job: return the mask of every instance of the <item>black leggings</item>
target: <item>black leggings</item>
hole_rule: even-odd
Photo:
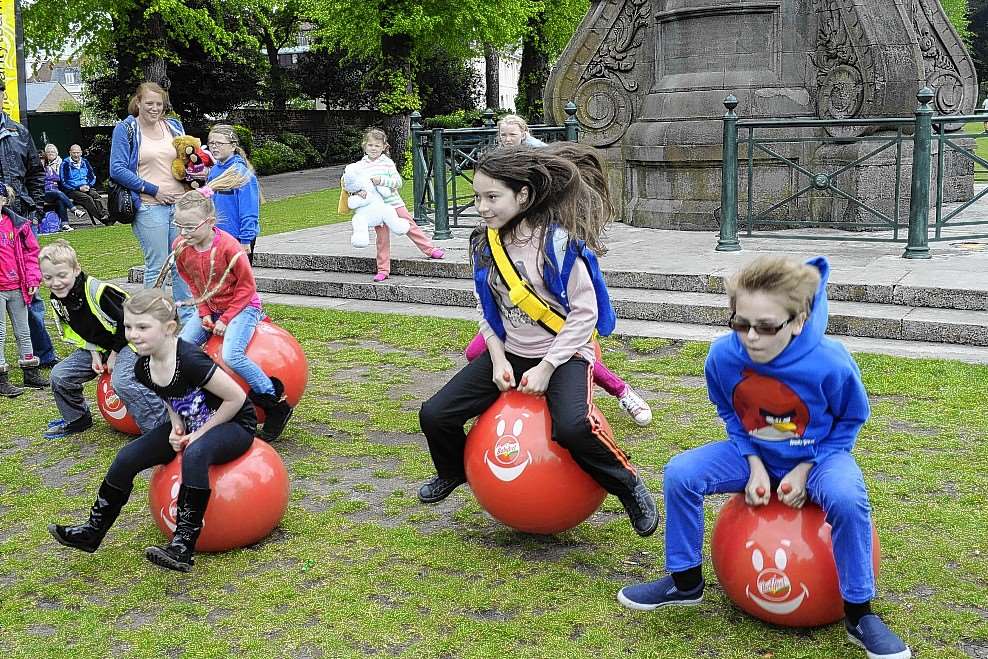
[[[617,445],[612,434],[597,424],[590,414],[592,399],[592,366],[581,358],[575,357],[557,367],[549,381],[545,396],[552,423],[552,439],[570,451],[576,463],[610,493],[620,496],[630,494],[636,485],[637,473],[624,452]],[[489,352],[485,351],[461,370],[438,392],[422,405],[419,417],[438,475],[444,478],[464,478],[465,423],[491,406],[501,393],[493,380],[493,366]],[[524,373],[542,360],[506,353],[517,383]]]
[[[252,444],[253,434],[239,424],[228,422],[211,429],[184,450],[182,464],[182,483],[188,486],[204,489],[209,489],[208,472],[209,466],[228,462],[244,454]],[[128,489],[137,474],[147,468],[170,462],[176,455],[168,440],[171,430],[171,422],[166,422],[124,446],[117,454],[106,475],[106,481],[121,489]]]

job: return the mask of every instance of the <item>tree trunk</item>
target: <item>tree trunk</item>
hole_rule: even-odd
[[[386,82],[379,105],[385,116],[383,127],[387,135],[390,148],[390,155],[400,172],[403,165],[410,132],[410,114],[416,99],[411,59],[412,41],[410,35],[382,35],[382,79]]]
[[[276,46],[272,32],[265,28],[262,32],[262,41],[265,47],[269,65],[270,87],[272,108],[277,111],[285,111],[287,106],[287,100],[285,86],[285,72],[279,62],[279,48]]]
[[[519,80],[519,91],[516,100],[516,110],[531,124],[544,123],[544,108],[543,93],[550,73],[549,58],[544,48],[546,41],[544,33],[545,16],[543,10],[530,16],[527,30],[523,38]]]
[[[501,106],[500,102],[499,93],[500,89],[499,78],[499,55],[496,49],[490,43],[484,43],[485,72],[486,108],[496,110]]]
[[[171,85],[167,75],[167,65],[163,57],[159,55],[150,54],[145,57],[143,64],[144,75],[146,81],[155,82],[167,91]],[[165,27],[161,15],[156,13],[147,18],[148,45],[147,52],[153,53],[157,50],[163,49],[165,38]]]

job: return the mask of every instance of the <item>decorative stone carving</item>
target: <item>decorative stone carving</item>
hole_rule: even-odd
[[[938,114],[960,114],[962,109],[973,104],[976,100],[977,87],[975,83],[976,77],[972,64],[968,57],[957,57],[964,53],[963,46],[954,29],[945,18],[937,0],[912,0],[912,12],[913,25],[923,60],[923,72],[926,84],[936,91],[934,105]]]
[[[649,22],[648,0],[624,0],[597,3],[581,26],[595,25],[595,29],[586,31],[586,39],[581,42],[572,41],[562,57],[574,60],[574,66],[556,80],[554,96],[574,100],[578,107],[577,118],[580,122],[583,141],[596,146],[606,146],[614,143],[622,137],[632,120],[639,97],[639,52],[646,38]]]
[[[545,103],[550,120],[559,123],[566,117],[563,108],[569,100],[577,102],[582,141],[601,147],[610,165],[611,181],[621,193],[623,220],[632,224],[668,228],[708,229],[716,227],[714,211],[719,208],[723,99],[731,93],[737,97],[740,118],[816,119],[911,116],[916,107],[916,91],[927,84],[937,90],[936,111],[944,115],[973,111],[977,85],[972,62],[936,0],[593,0],[588,14],[556,64],[546,88]],[[829,175],[837,170],[869,205],[869,194],[886,195],[871,183],[896,179],[887,162],[841,168],[869,154],[864,144],[833,143],[832,137],[854,137],[876,129],[867,126],[820,129],[813,127],[785,128],[775,135],[824,140],[773,144],[773,152],[808,171]],[[756,152],[752,180],[760,202],[784,199],[808,183],[780,159]],[[792,212],[805,217],[842,217],[843,205],[814,198]]]
[[[826,13],[821,16],[817,42],[817,49],[812,59],[817,68],[816,82],[818,90],[817,101],[817,116],[827,119],[846,119],[858,117],[864,103],[864,81],[859,64],[861,60],[836,0],[830,0],[826,3]]]

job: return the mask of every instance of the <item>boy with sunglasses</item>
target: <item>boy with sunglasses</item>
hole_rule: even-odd
[[[725,282],[732,314],[728,325],[735,331],[713,342],[704,367],[709,396],[727,428],[728,438],[677,455],[665,466],[663,486],[666,511],[665,552],[667,575],[660,580],[624,587],[617,596],[621,605],[640,610],[699,604],[703,597],[702,550],[704,535],[703,496],[742,491],[749,506],[767,505],[773,488],[782,503],[798,509],[810,500],[822,507],[832,528],[834,554],[846,617],[845,626],[849,640],[865,650],[869,659],[908,659],[912,652],[869,608],[876,589],[872,561],[872,529],[868,496],[860,469],[850,453],[859,430],[869,416],[869,402],[857,366],[843,345],[824,336],[828,320],[826,285],[830,266],[822,256],[803,264],[781,257],[760,257]]]

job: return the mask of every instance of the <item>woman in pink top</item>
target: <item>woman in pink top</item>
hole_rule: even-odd
[[[130,192],[136,209],[133,230],[140,243],[145,262],[144,285],[149,288],[154,284],[169,254],[171,244],[179,234],[172,224],[175,200],[187,190],[171,173],[171,165],[176,155],[172,141],[175,136],[184,135],[184,128],[178,119],[166,116],[171,110],[168,93],[155,82],[143,82],[137,89],[128,106],[129,115],[115,126],[112,137],[110,160],[110,178]],[[177,302],[190,298],[189,288],[172,268],[173,297]],[[188,317],[192,307],[180,307],[183,321]]]

